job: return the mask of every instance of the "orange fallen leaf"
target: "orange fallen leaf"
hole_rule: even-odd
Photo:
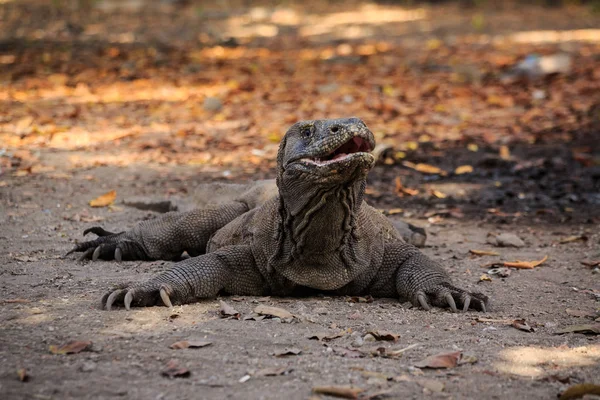
[[[312,389],[313,393],[345,398],[352,399],[357,399],[358,395],[365,391],[364,389],[355,387],[339,386],[317,386]]]
[[[459,350],[458,352],[442,353],[430,356],[419,362],[415,363],[415,366],[419,368],[453,368],[457,366],[458,362],[461,357],[461,353]]]
[[[461,165],[454,170],[454,174],[459,175],[463,174],[472,173],[474,169],[473,168],[471,165]]]
[[[105,207],[113,203],[116,198],[117,192],[116,194],[116,190],[112,190],[90,201],[89,204],[92,207]]]
[[[432,190],[431,192],[433,196],[437,198],[442,199],[446,198],[447,196],[446,194],[438,190]]]
[[[511,157],[509,148],[505,145],[502,145],[499,150],[499,154],[501,159],[505,160],[509,160]]]
[[[387,210],[387,214],[390,215],[398,214],[403,212],[404,210],[401,208],[395,208]]]
[[[167,377],[171,379],[176,378],[185,378],[189,377],[191,373],[188,369],[184,367],[180,367],[178,362],[175,360],[170,360],[165,367],[161,372],[162,375]]]
[[[400,177],[396,177],[395,182],[395,193],[400,196],[401,196],[405,194],[409,196],[413,196],[418,194],[420,192],[416,189],[405,188],[401,181]]]
[[[469,252],[474,255],[481,256],[499,256],[500,254],[498,252],[485,250],[480,250],[470,249]]]
[[[502,264],[506,267],[509,267],[525,269],[532,269],[535,267],[540,265],[545,262],[548,258],[547,254],[543,259],[535,261],[520,261],[518,260],[514,262],[505,262]]]
[[[429,164],[421,163],[416,164],[408,161],[405,161],[401,164],[407,167],[416,170],[416,171],[428,174],[436,174],[443,175],[443,176],[447,175],[447,172],[443,170],[442,169]]]
[[[73,341],[68,343],[61,346],[51,345],[49,347],[49,351],[53,354],[61,355],[70,354],[76,354],[87,349],[92,345],[92,341]]]

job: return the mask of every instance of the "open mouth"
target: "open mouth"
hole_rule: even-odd
[[[319,165],[325,165],[337,161],[341,160],[352,154],[363,152],[369,152],[373,150],[372,147],[368,141],[358,136],[355,136],[350,139],[332,152],[326,155],[303,160],[305,160]]]

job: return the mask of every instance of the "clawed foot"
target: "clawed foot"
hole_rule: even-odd
[[[101,227],[96,226],[85,230],[83,234],[94,233],[99,237],[94,240],[88,241],[78,244],[71,250],[66,255],[76,252],[84,252],[78,260],[90,259],[94,261],[98,259],[111,260],[113,259],[119,262],[123,260],[148,260],[149,258],[143,248],[138,242],[134,240],[128,232],[113,233],[105,230]]]
[[[449,283],[441,283],[427,289],[417,291],[413,297],[412,302],[415,306],[419,306],[428,311],[432,306],[443,307],[448,307],[454,312],[458,312],[458,310],[467,311],[470,309],[486,312],[489,307],[489,298],[485,295],[481,293],[475,292],[470,293],[454,286]]]
[[[101,299],[102,307],[109,311],[114,306],[124,306],[128,311],[132,307],[146,307],[158,305],[163,305],[169,307],[173,307],[173,303],[178,304],[183,304],[182,297],[170,284],[153,281],[150,281],[144,284],[120,288],[107,292]]]

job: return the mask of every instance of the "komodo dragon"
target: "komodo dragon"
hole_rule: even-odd
[[[128,231],[113,234],[97,226],[86,230],[100,236],[94,240],[78,244],[71,252],[84,252],[85,258],[127,260],[173,260],[186,251],[193,257],[177,263],[169,270],[145,282],[110,291],[103,296],[102,305],[109,311],[113,305],[143,306],[183,304],[215,296],[219,293],[262,296],[267,295],[287,296],[324,292],[343,295],[371,295],[375,297],[394,297],[406,300],[429,311],[431,306],[448,307],[453,311],[473,309],[487,311],[488,297],[480,293],[468,292],[453,285],[449,276],[439,264],[426,257],[414,246],[405,242],[387,218],[363,200],[368,172],[376,162],[371,152],[375,146],[374,136],[361,119],[353,118],[345,119],[302,121],[290,127],[280,145],[277,158],[277,194],[258,205],[242,199],[215,207],[182,212],[170,212],[155,219],[142,222]]]

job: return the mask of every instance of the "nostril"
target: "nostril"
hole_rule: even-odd
[[[339,131],[339,127],[338,126],[334,126],[330,128],[330,131],[333,133],[337,133]]]

